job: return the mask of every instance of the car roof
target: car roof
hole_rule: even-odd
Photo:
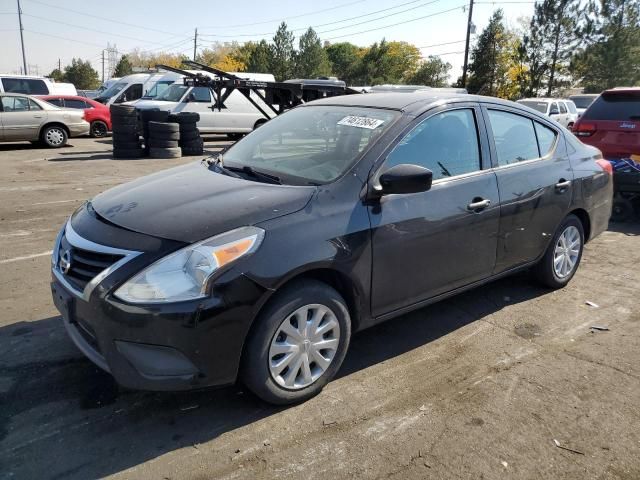
[[[405,93],[364,93],[329,97],[311,102],[312,105],[337,105],[389,109],[397,110],[413,114],[417,114],[439,103],[462,102],[477,102],[490,103],[519,108],[524,107],[513,102],[493,97],[445,92],[435,92],[426,90],[417,92]]]
[[[29,97],[33,95],[22,93],[4,92],[0,92],[0,95],[5,96],[19,96],[23,97],[25,96]]]
[[[640,95],[640,87],[618,87],[610,89],[604,91],[603,94],[608,96],[611,95],[619,94],[626,95],[630,94],[635,95]]]

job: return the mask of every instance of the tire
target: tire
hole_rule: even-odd
[[[149,150],[149,156],[152,158],[164,159],[175,158],[180,158],[182,155],[181,149],[179,147],[173,148],[155,148],[151,147]]]
[[[68,134],[65,128],[61,126],[57,125],[51,125],[44,128],[41,133],[41,142],[46,146],[50,148],[58,148],[62,147],[66,145],[68,140]]]
[[[113,145],[114,150],[126,150],[139,149],[140,147],[140,143],[139,141],[127,142],[122,141],[118,142],[114,142]]]
[[[197,139],[187,141],[183,141],[181,140],[179,144],[184,150],[184,148],[191,149],[202,149],[204,145],[203,139],[199,138]]]
[[[180,141],[180,136],[179,132],[174,132],[168,133],[164,132],[156,132],[150,131],[149,134],[148,139],[151,140],[175,141]]]
[[[151,136],[154,136],[154,133],[158,133],[162,134],[167,133],[179,133],[179,125],[173,123],[159,122],[149,121],[149,129]]]
[[[169,112],[165,111],[155,110],[141,110],[139,113],[140,119],[144,122],[148,122],[152,121],[157,122],[167,122],[169,116]]]
[[[613,222],[625,222],[630,218],[634,211],[633,204],[630,200],[619,195],[615,195],[613,200],[612,211],[610,220]]]
[[[182,148],[182,156],[186,157],[189,156],[199,156],[204,155],[204,151],[203,148]]]
[[[200,135],[198,130],[185,131],[181,130],[180,131],[180,140],[183,141],[190,141],[195,140],[200,138]]]
[[[257,121],[256,122],[254,126],[254,130],[265,124],[268,120],[266,119],[261,119]]]
[[[136,133],[123,133],[119,131],[115,132],[113,132],[112,137],[111,137],[114,144],[116,143],[123,142],[134,142],[138,141],[139,137],[140,136]]]
[[[351,320],[346,303],[338,292],[324,283],[312,280],[304,280],[291,285],[280,292],[276,293],[274,297],[263,309],[256,320],[248,337],[244,351],[241,368],[241,377],[246,386],[261,399],[272,404],[283,405],[304,401],[318,394],[339,370],[348,349],[351,333]],[[292,331],[296,331],[292,314],[305,306],[324,307],[332,314],[332,318],[326,315],[319,320],[326,326],[328,321],[338,325],[315,339],[319,341],[336,340],[336,347],[326,368],[323,373],[312,352],[314,343],[311,337],[311,343],[306,342],[305,349],[310,348],[307,358],[311,355],[311,383],[302,379],[302,365],[297,372],[288,365],[278,376],[269,369],[274,356],[271,347],[282,336],[281,327],[288,321]],[[300,377],[300,383],[287,387],[285,383],[293,377],[295,383]],[[326,361],[331,349],[326,349],[322,356]],[[297,342],[292,335],[290,342]],[[296,362],[295,355],[291,362]],[[332,337],[324,338],[331,333]]]
[[[228,139],[233,141],[237,141],[243,137],[245,135],[242,133],[229,133],[226,135]]]
[[[112,126],[115,130],[117,127],[128,126],[133,126],[138,127],[138,121],[136,117],[124,117],[111,116]]]
[[[138,148],[135,149],[114,149],[113,154],[113,159],[136,159],[144,157],[144,150]]]
[[[533,272],[539,282],[548,287],[554,289],[564,288],[573,277],[579,266],[584,247],[584,230],[581,222],[575,215],[571,214],[566,217],[558,228],[544,255],[537,265],[534,267]],[[560,243],[561,236],[569,231],[576,234],[579,240],[578,250],[575,258],[568,252],[570,258],[572,259],[573,265],[570,270],[562,276],[554,266],[556,258],[556,248],[561,249],[565,247]],[[559,266],[560,270],[566,264],[561,260]],[[557,254],[562,257],[561,253]]]
[[[176,148],[179,146],[178,141],[172,140],[161,140],[153,138],[151,138],[148,143],[149,147],[152,148]]]
[[[102,138],[106,136],[108,132],[108,128],[106,123],[100,120],[96,120],[91,123],[90,128],[90,136],[94,138]]]
[[[116,105],[112,104],[110,107],[110,112],[112,116],[136,116],[136,110],[135,106],[127,105]]]
[[[170,114],[168,120],[169,122],[176,123],[181,125],[188,124],[193,124],[197,123],[200,119],[200,115],[195,112],[183,112],[175,114]]]

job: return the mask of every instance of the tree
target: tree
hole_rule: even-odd
[[[295,66],[294,75],[300,78],[316,78],[322,76],[328,76],[331,72],[330,66],[326,51],[322,46],[321,42],[315,31],[311,27],[299,38],[299,49],[295,57]]]
[[[98,88],[100,84],[98,73],[95,69],[93,69],[89,61],[84,61],[74,58],[71,64],[65,67],[64,78],[65,81],[73,84],[77,89],[86,90],[90,90]]]
[[[448,62],[444,62],[440,57],[434,56],[430,56],[425,60],[423,61],[415,72],[407,78],[407,82],[411,84],[422,85],[433,87],[446,87],[449,74],[449,70],[453,67]]]
[[[64,82],[64,73],[60,70],[56,68],[47,76],[57,82]]]
[[[183,59],[188,59],[184,54],[178,54],[163,52],[152,53],[143,51],[139,49],[135,49],[127,55],[129,61],[133,67],[144,69],[153,69],[158,64],[162,64],[177,68],[181,67]]]
[[[129,75],[133,73],[133,68],[129,59],[127,55],[122,55],[122,56],[115,68],[113,76],[118,77],[123,77]]]
[[[415,72],[418,66],[421,56],[418,48],[406,42],[388,42],[384,39],[379,43],[374,43],[366,52],[363,56],[359,71],[360,80],[366,85],[372,85],[386,83],[400,83]]]
[[[545,28],[540,25],[539,20],[541,5],[537,3],[534,8],[535,14],[529,21],[528,28],[522,36],[522,40],[517,53],[518,61],[527,67],[527,75],[521,79],[521,96],[526,97],[537,97],[541,88],[543,87],[544,79],[548,71],[548,65],[545,58],[544,37],[542,30]]]
[[[499,85],[504,81],[509,66],[504,63],[505,56],[504,54],[508,47],[508,39],[503,22],[503,14],[501,9],[494,12],[487,26],[480,35],[472,51],[469,69],[470,74],[467,86],[468,92],[494,96],[497,95]]]
[[[270,61],[271,72],[277,81],[282,81],[291,78],[294,68],[295,57],[294,42],[294,36],[292,32],[288,31],[286,23],[282,21],[273,39],[273,43],[271,46],[271,63]]]
[[[265,40],[261,40],[255,47],[249,56],[247,64],[247,71],[255,73],[270,73],[271,67],[271,49],[269,45]]]
[[[631,86],[640,83],[640,0],[601,0],[600,4],[591,4],[589,20],[583,28],[583,36],[589,44],[574,56],[571,63],[571,71],[580,79],[586,92],[598,93],[605,89],[612,88],[616,86]]]
[[[332,72],[340,79],[344,81],[349,85],[353,85],[357,83],[357,78],[359,70],[361,70],[360,65],[361,60],[365,50],[348,42],[341,42],[326,47],[325,50],[330,63]]]

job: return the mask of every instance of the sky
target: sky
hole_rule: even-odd
[[[163,51],[193,55],[194,30],[198,28],[198,48],[202,49],[214,42],[259,40],[263,38],[270,40],[281,21],[285,21],[297,37],[312,25],[322,40],[333,42],[348,41],[364,47],[382,39],[409,42],[421,48],[423,56],[438,55],[452,65],[451,79],[458,78],[462,68],[469,0],[326,0],[321,2],[304,0],[245,0],[241,1],[176,0],[21,0],[24,40],[29,74],[49,74],[61,62],[63,69],[74,57],[90,61],[98,73],[102,71],[102,51],[109,46],[117,48],[118,53],[126,53],[135,48],[156,52]],[[0,73],[20,73],[22,62],[16,0],[0,0]],[[517,28],[519,18],[532,15],[534,1],[516,0],[491,2],[479,0],[474,4],[473,21],[479,34],[496,8],[503,9],[507,24]]]

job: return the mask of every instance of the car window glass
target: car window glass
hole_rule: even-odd
[[[567,113],[567,109],[564,103],[565,102],[559,102],[560,113],[565,114]]]
[[[14,98],[16,97],[2,97],[2,101],[3,111],[6,112],[12,112],[14,109]]]
[[[68,108],[80,109],[84,109],[87,108],[85,102],[81,100],[71,99],[65,99],[65,106]]]
[[[44,80],[19,78],[3,78],[2,81],[4,91],[10,93],[19,93],[37,95],[45,95],[49,93]]]
[[[62,99],[50,99],[45,101],[56,106],[61,107],[63,106],[63,102]]]
[[[14,101],[10,105],[10,110],[7,109],[5,105],[5,111],[22,112],[29,110],[29,102],[27,98],[23,97],[8,97],[9,99]],[[3,106],[5,104],[3,98]]]
[[[532,120],[523,116],[503,111],[493,110],[489,110],[489,116],[495,144],[498,162],[500,166],[507,165],[523,161],[534,159],[539,157],[537,142]]]
[[[472,109],[458,109],[437,114],[423,121],[410,132],[394,149],[387,157],[385,167],[389,168],[399,164],[413,164],[422,166],[432,171],[434,180],[469,173],[480,169],[480,158],[476,123],[474,114]]]
[[[552,104],[551,102],[549,114],[551,115],[554,114],[559,114],[559,108],[557,103],[555,102],[553,102]]]
[[[614,121],[629,120],[637,120],[640,115],[640,95],[629,94],[621,92],[612,94],[604,94],[598,97],[590,106],[583,115],[583,119],[596,120],[610,120]]]
[[[556,137],[557,135],[555,131],[537,122],[534,122],[539,146],[540,156],[544,156],[548,154],[554,146]]]
[[[31,99],[29,99],[29,109],[33,111],[42,110],[42,107],[33,100]]]
[[[577,113],[577,109],[576,106],[573,101],[569,101],[565,102],[570,113],[575,114]]]
[[[211,95],[209,87],[194,87],[188,95],[188,100],[192,102],[204,102],[211,103]]]

